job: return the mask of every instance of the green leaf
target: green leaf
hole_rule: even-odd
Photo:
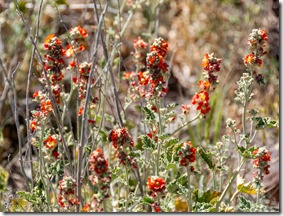
[[[106,132],[102,130],[100,130],[99,133],[102,139],[103,143],[108,143],[108,137],[107,139],[108,136]]]
[[[199,194],[198,190],[196,190],[192,193],[194,194],[194,198],[196,202],[205,203],[209,203],[214,204],[217,200],[217,199],[221,194],[221,192],[214,191],[210,190],[207,191],[202,193],[203,194]]]
[[[167,165],[166,170],[170,171],[168,170],[172,169],[175,174],[178,170],[177,165],[175,163],[171,163]]]
[[[199,147],[198,150],[199,153],[201,157],[202,157],[209,167],[209,168],[213,170],[215,166],[212,161],[211,156],[211,152],[207,151],[209,152],[204,151],[202,147]]]
[[[91,153],[91,147],[89,146],[84,146],[84,150],[89,154]]]
[[[239,199],[239,206],[240,210],[245,211],[249,211],[251,209],[252,205],[252,203],[248,200],[244,198],[245,197],[239,195],[238,197]]]
[[[134,151],[131,151],[129,154],[129,156],[136,157],[141,157],[142,153],[142,151],[138,150]]]
[[[150,204],[154,203],[153,199],[149,197],[145,196],[144,198],[143,196],[143,203],[146,204]]]
[[[279,127],[279,125],[278,121],[274,120],[270,120],[272,119],[268,117],[254,117],[253,120],[256,124],[255,128],[257,129],[255,130],[261,130],[267,128],[274,128]]]
[[[179,142],[179,139],[178,138],[174,138],[170,137],[167,141],[166,139],[166,146],[169,147]]]
[[[142,147],[144,149],[149,149],[154,150],[155,148],[155,144],[153,140],[151,139],[146,135],[144,135],[140,136],[141,139],[143,144]]]
[[[154,121],[155,119],[155,115],[153,111],[146,107],[143,107],[143,110],[145,114],[146,118],[146,120],[150,121]]]
[[[214,209],[212,204],[206,203],[196,203],[193,207],[193,211],[196,212],[212,212]]]
[[[252,147],[248,149],[246,149],[242,146],[237,146],[238,149],[240,154],[245,158],[249,159],[253,159],[254,158],[253,151],[257,148],[253,147]]]

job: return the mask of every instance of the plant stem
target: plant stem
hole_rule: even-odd
[[[190,174],[191,173],[190,168],[188,165],[186,168],[187,169],[188,185],[188,212],[192,212],[192,204],[191,189]]]
[[[237,195],[238,195],[240,191],[237,190],[233,195],[230,201],[233,201]]]
[[[212,178],[213,176],[213,187],[215,191],[216,189],[216,181],[215,174],[215,170],[213,170],[212,174],[213,174]]]
[[[201,113],[199,112],[197,116],[196,116],[190,121],[186,123],[174,131],[171,135],[173,135],[179,131],[183,128],[196,120],[200,117]]]
[[[261,185],[259,181],[257,189],[257,195],[256,204],[259,205],[260,203],[260,193]],[[263,175],[262,174],[261,170],[259,173],[259,176]]]
[[[129,184],[128,171],[126,166],[125,165],[126,177],[126,197],[125,208],[125,212],[127,212],[128,208],[129,193]]]
[[[157,146],[157,151],[156,166],[156,174],[158,177],[159,173],[159,160],[161,147],[161,143],[157,142],[158,148]],[[161,101],[160,99],[158,104],[156,100],[156,105],[160,105],[158,107],[159,125],[159,134],[161,135],[163,132],[162,122],[160,110],[161,106]]]
[[[216,212],[218,212],[219,207],[225,196],[232,184],[234,180],[237,176],[241,170],[241,169],[245,162],[245,160],[246,159],[242,158],[241,162],[238,168],[235,170],[233,175],[226,186],[219,199],[216,204]]]
[[[91,69],[87,86],[86,99],[84,107],[84,109],[82,117],[82,123],[80,143],[79,142],[78,149],[79,153],[78,154],[78,162],[77,177],[77,196],[78,200],[82,203],[81,196],[81,185],[82,187],[81,178],[81,174],[83,159],[83,152],[85,143],[87,124],[86,125],[87,116],[86,112],[87,110],[87,106],[89,101],[90,95],[90,91],[92,79],[94,72],[96,63],[98,58],[97,56],[99,41],[99,37],[101,33],[102,24],[104,20],[104,16],[108,7],[109,3],[109,0],[108,0],[102,13],[99,20],[98,29],[95,39],[95,43],[96,45],[95,50],[93,54],[93,60]],[[77,205],[77,211],[78,213],[80,209],[80,205]]]

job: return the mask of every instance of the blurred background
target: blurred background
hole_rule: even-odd
[[[166,103],[173,102],[180,104],[189,104],[192,97],[198,89],[197,83],[202,75],[201,61],[206,53],[214,52],[218,58],[223,60],[220,77],[220,83],[211,100],[212,106],[212,112],[207,116],[206,123],[200,122],[194,127],[180,135],[181,137],[192,136],[189,134],[197,134],[197,139],[213,145],[220,137],[227,132],[225,122],[228,117],[235,119],[240,124],[241,112],[238,104],[232,100],[235,96],[236,82],[244,71],[243,59],[249,52],[247,43],[250,32],[255,28],[261,28],[266,30],[268,38],[267,55],[263,57],[263,73],[266,83],[254,89],[255,98],[250,105],[260,111],[260,116],[269,116],[273,119],[279,119],[279,1],[271,0],[165,0],[160,5],[155,1],[143,0],[140,8],[136,8],[127,30],[122,39],[121,53],[123,61],[121,72],[134,69],[131,53],[133,49],[132,42],[139,36],[150,43],[158,36],[165,38],[169,44],[169,51],[167,59],[170,69],[169,92],[165,99]],[[13,91],[5,83],[5,77],[10,77],[18,65],[18,69],[14,77],[14,81],[19,112],[19,122],[22,135],[26,135],[25,117],[27,77],[31,59],[32,47],[26,30],[16,11],[16,7],[12,1],[0,0],[0,56],[1,60],[0,71],[0,166],[9,172],[8,183],[12,192],[24,188],[23,180],[18,163],[18,137],[12,110],[13,104],[9,98]],[[79,25],[87,29],[89,36],[87,40],[92,44],[97,26],[92,1],[88,0],[57,0],[55,1],[44,1],[38,37],[39,49],[43,49],[43,42],[47,35],[53,33],[63,39],[66,38],[66,29]],[[273,206],[278,206],[279,194],[279,129],[270,129],[259,132],[257,140],[258,146],[266,146],[271,152],[271,174],[265,178],[266,190]],[[36,24],[39,1],[35,0],[24,0],[19,2],[20,9],[26,19],[31,32],[34,33]],[[120,28],[117,21],[118,8],[123,2],[113,0],[106,14],[104,30],[109,36],[119,32]],[[31,85],[28,102],[31,110],[37,106],[31,102],[32,93],[41,87],[37,79],[42,71],[36,58],[32,66]],[[121,15],[121,23],[124,24],[134,0],[125,0],[125,8]],[[127,85],[121,85],[120,94],[125,94],[127,90]],[[127,111],[129,115],[134,115],[134,111],[131,107]],[[247,173],[247,178],[251,178],[252,173]],[[90,58],[91,49],[87,56]],[[105,1],[101,0],[102,6]],[[53,6],[55,2],[57,9]]]

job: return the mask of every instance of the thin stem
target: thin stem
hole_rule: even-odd
[[[17,134],[19,146],[19,158],[21,171],[25,179],[27,186],[28,190],[30,190],[29,181],[24,168],[23,159],[23,149],[22,137],[19,120],[18,111],[17,100],[17,96],[14,81],[14,76],[19,67],[20,63],[18,63],[15,69],[12,73],[11,84],[12,91],[11,94],[13,91],[13,98],[14,100],[12,104],[12,100],[11,102],[11,107],[14,114],[14,118],[17,130]],[[12,105],[13,103],[14,105],[14,110]]]
[[[50,197],[48,188],[47,187],[46,183],[44,179],[43,171],[45,168],[44,169],[43,157],[44,159],[42,147],[43,143],[44,133],[45,129],[46,121],[44,121],[42,127],[41,136],[39,144],[39,172],[40,178],[42,182],[43,183],[47,198],[48,204],[48,208],[51,204]]]
[[[126,195],[125,208],[125,212],[127,212],[128,208],[129,193],[129,183],[128,170],[126,166],[125,165],[125,169],[126,173],[125,171],[126,177]]]
[[[191,120],[186,123],[177,129],[171,134],[172,136],[186,126],[198,119],[201,115],[200,111],[197,116],[196,116]]]
[[[186,168],[187,169],[188,185],[188,212],[192,212],[192,202],[191,189],[190,174],[191,173],[190,168],[188,165]]]
[[[218,201],[217,200],[216,208],[216,212],[218,212],[219,207],[225,196],[232,184],[235,179],[238,175],[241,170],[241,169],[245,162],[245,160],[243,157],[241,163],[238,168],[238,169],[235,170],[234,173],[230,179],[224,190],[221,195]]]
[[[233,194],[231,199],[229,200],[232,201],[233,201],[237,195],[238,195],[240,191],[236,190],[237,191]]]
[[[256,204],[259,205],[260,203],[260,195],[261,185],[259,181],[258,184],[257,191],[257,195]],[[263,175],[262,174],[262,173],[260,169],[259,176]]]
[[[159,142],[157,142],[158,147],[157,148],[156,166],[156,174],[158,177],[159,173],[159,160],[161,147],[161,143]],[[159,134],[161,135],[163,133],[162,120],[160,110],[161,106],[161,102],[160,99],[158,104],[157,102],[158,108],[159,124]]]
[[[213,177],[212,175],[213,179],[213,188],[216,189],[216,182],[215,171],[214,169],[212,173]]]
[[[99,20],[98,29],[95,40],[95,46],[96,44],[95,50],[93,54],[93,59],[91,71],[89,77],[87,88],[85,106],[84,104],[84,109],[82,117],[82,125],[80,142],[78,148],[79,153],[78,158],[77,178],[77,197],[80,202],[81,202],[81,188],[82,184],[81,179],[81,173],[83,160],[82,155],[83,157],[83,148],[85,144],[85,139],[86,135],[85,134],[87,125],[86,124],[86,116],[87,106],[89,101],[90,95],[90,91],[91,83],[94,72],[95,66],[98,58],[97,56],[99,41],[99,36],[101,33],[101,29],[105,14],[109,4],[109,0],[108,0],[102,13]],[[80,205],[77,205],[77,211],[78,213],[80,209]]]

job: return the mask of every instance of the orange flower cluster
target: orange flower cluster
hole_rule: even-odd
[[[58,202],[61,207],[65,209],[68,209],[76,205],[78,205],[80,204],[77,198],[75,198],[75,188],[77,184],[76,183],[74,179],[70,176],[64,176],[62,180],[59,181],[59,191]]]
[[[55,98],[56,103],[60,103],[60,88],[61,82],[64,77],[61,70],[63,69],[65,63],[64,62],[63,57],[65,54],[65,52],[62,45],[61,40],[52,34],[45,39],[44,46],[44,51],[45,49],[46,53],[44,56],[45,60],[44,61],[44,67],[46,71],[47,75],[47,77],[49,80],[51,84],[51,91],[53,94]],[[47,84],[45,75],[42,72],[42,78],[39,79],[42,83],[46,85]]]
[[[197,93],[193,96],[192,101],[192,103],[193,105],[197,105],[197,110],[198,110],[204,115],[208,113],[211,109],[209,105],[209,96],[208,92],[204,91],[201,91]]]
[[[79,100],[81,100],[85,98],[87,90],[87,86],[90,72],[91,71],[92,63],[82,62],[84,63],[79,64],[79,77],[73,77],[73,80],[74,84],[78,86],[79,92]],[[92,85],[94,82],[94,78],[92,78]]]
[[[40,103],[40,108],[37,110],[32,111],[32,119],[30,120],[30,124],[29,126],[31,131],[34,132],[40,127],[40,123],[47,115],[53,111],[53,108],[52,103],[47,94],[42,91],[36,91],[33,95],[33,100]]]
[[[210,84],[214,85],[218,83],[218,77],[217,73],[220,71],[220,64],[222,60],[217,58],[216,58],[214,53],[209,54],[207,53],[202,61],[202,64],[200,64],[204,67],[205,77]]]
[[[92,152],[89,158],[90,168],[89,166],[89,171],[93,171],[98,175],[99,175],[108,171],[108,161],[105,159],[104,154],[103,154],[101,149],[99,147],[98,149]]]
[[[101,207],[102,203],[105,199],[109,198],[109,195],[108,190],[110,186],[111,176],[111,172],[108,171],[108,161],[106,160],[102,151],[99,147],[96,150],[92,152],[89,158],[89,171],[93,172],[94,173],[90,175],[89,179],[93,185],[99,188],[99,194],[94,194],[93,199],[91,205],[88,204],[85,209],[85,211],[90,211],[92,207],[93,212],[94,211],[103,211],[103,208]]]
[[[259,148],[253,151],[254,158],[255,158],[253,162],[254,167],[258,169],[258,171],[254,173],[254,177],[256,182],[260,182],[263,178],[264,175],[267,175],[271,172],[269,171],[270,165],[268,165],[268,163],[271,159],[270,152],[268,151],[263,147],[264,148]]]
[[[217,74],[220,70],[220,64],[222,60],[215,57],[214,53],[210,54],[206,54],[202,62],[202,66],[204,67],[204,72],[205,76],[203,77],[207,80],[199,80],[198,85],[201,89],[202,90],[196,93],[195,94],[192,99],[192,103],[193,105],[197,105],[197,110],[198,110],[204,115],[208,113],[211,109],[210,105],[209,104],[209,93],[215,90],[215,85],[219,84],[218,83],[218,76]]]
[[[268,40],[268,39],[267,35],[265,31],[261,29],[253,29],[248,41],[249,47],[252,52],[243,58],[245,66],[246,66],[249,71],[252,71],[256,81],[260,84],[265,84],[264,80],[264,76],[261,74],[257,74],[254,70],[254,66],[258,66],[263,69],[263,62],[261,58],[263,56],[267,54],[267,53],[264,49]]]
[[[137,168],[137,163],[135,159],[131,156],[128,155],[125,151],[127,147],[132,147],[134,146],[134,142],[131,136],[127,131],[125,128],[121,128],[117,129],[113,129],[109,134],[108,137],[108,141],[111,142],[112,142],[113,147],[118,151],[117,155],[116,155],[119,160],[119,163],[124,165],[127,166],[132,166],[133,168]]]
[[[196,158],[196,148],[193,147],[190,141],[186,141],[188,142],[183,143],[181,148],[179,152],[178,151],[178,156],[181,158],[180,163],[181,166],[185,166],[185,167],[189,165],[194,162],[195,162]],[[192,166],[190,168],[192,172],[195,169]]]
[[[79,27],[71,28],[69,32],[70,32],[71,43],[67,45],[66,52],[66,56],[69,57],[74,56],[78,53],[84,50],[85,50],[85,39],[88,35],[86,29],[82,28],[83,27],[77,26]]]
[[[134,146],[134,142],[131,136],[127,131],[125,128],[117,128],[119,129],[114,129],[109,133],[108,138],[109,142],[112,142],[113,147],[116,149],[120,148],[121,147],[126,148],[124,147],[132,146],[132,147]]]
[[[166,94],[168,90],[167,87],[165,87],[167,79],[168,79],[170,74],[167,71],[168,66],[165,62],[165,59],[168,48],[168,44],[163,38],[159,37],[154,42],[150,49],[150,53],[147,54],[146,63],[147,63],[147,67],[149,71],[149,74],[144,76],[140,71],[139,75],[139,84],[141,88],[144,88],[149,82],[150,84],[149,92],[148,92],[144,95],[149,98],[150,98],[154,96],[162,97]],[[140,80],[143,80],[142,83]]]

